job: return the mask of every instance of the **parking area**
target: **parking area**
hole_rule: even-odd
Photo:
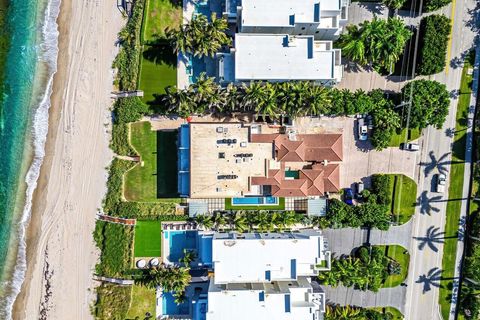
[[[418,160],[419,153],[400,150],[399,148],[390,148],[380,151],[374,150],[369,141],[360,141],[357,139],[355,118],[346,117],[339,117],[337,118],[328,118],[332,126],[337,127],[341,126],[343,129],[343,142],[344,158],[341,167],[341,173],[340,184],[342,188],[350,187],[356,182],[363,181],[367,188],[370,184],[370,176],[379,173],[398,173],[403,174],[415,180],[415,170]]]

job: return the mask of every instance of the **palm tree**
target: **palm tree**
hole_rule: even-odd
[[[213,218],[211,215],[205,214],[196,215],[194,219],[196,224],[200,227],[207,230],[212,229],[214,222],[213,223]]]
[[[246,111],[250,111],[262,109],[265,102],[267,93],[266,94],[265,86],[260,82],[256,81],[252,81],[249,85],[245,84],[246,83],[242,84],[242,88],[244,92],[244,96],[242,102],[246,109]]]
[[[246,216],[245,211],[238,211],[234,214],[233,221],[233,229],[237,230],[239,232],[244,232],[247,228],[247,220]]]
[[[364,40],[361,36],[361,32],[357,25],[349,25],[345,27],[347,32],[343,33],[338,41],[338,43],[342,49],[342,53],[350,59],[357,62],[361,64],[366,64],[367,58],[366,60],[365,44]]]
[[[226,221],[225,217],[222,213],[218,212],[217,211],[213,217],[214,226],[216,231],[219,231],[222,227],[226,225]]]
[[[179,267],[167,266],[162,265],[157,267],[153,267],[149,269],[143,270],[142,274],[136,280],[135,278],[135,283],[144,286],[148,288],[155,288],[159,286],[166,292],[183,292],[190,282],[191,278],[190,269],[185,267]]]
[[[183,253],[184,255],[180,260],[184,265],[185,267],[189,267],[192,262],[197,258],[197,254],[192,250],[187,249],[183,249]]]
[[[260,210],[257,214],[257,224],[258,228],[261,232],[265,232],[270,231],[273,229],[272,216],[273,215],[264,210]]]

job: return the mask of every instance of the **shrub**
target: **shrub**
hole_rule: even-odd
[[[422,40],[418,65],[418,74],[423,75],[430,75],[442,72],[446,65],[446,53],[451,29],[450,20],[449,18],[443,15],[429,15],[431,16],[424,17],[421,22],[421,28]]]
[[[110,143],[110,146],[113,152],[119,155],[129,156],[130,155],[136,155],[136,151],[132,148],[129,142],[129,125],[124,123],[118,124],[114,123],[112,127],[112,139]]]
[[[96,288],[97,299],[93,309],[95,318],[99,320],[125,320],[130,304],[132,286],[121,286],[105,283]]]
[[[391,217],[390,211],[387,206],[370,201],[358,206],[350,206],[339,200],[335,199],[330,199],[326,219],[328,222],[330,227],[335,228],[351,227],[355,228],[363,226],[377,228],[381,230],[386,230],[390,227]]]
[[[393,184],[392,182],[393,176],[389,175],[376,174],[372,176],[372,192],[377,195],[377,203],[384,205],[391,205],[392,199],[392,195],[393,191],[392,188]]]
[[[425,12],[430,12],[435,11],[451,3],[451,0],[426,0],[424,1],[423,10]]]
[[[125,123],[135,122],[141,119],[143,115],[148,112],[148,106],[142,102],[140,98],[136,97],[131,97],[127,98],[124,98],[117,100],[114,106],[114,118],[115,122],[120,124]]]
[[[111,215],[116,215],[115,210],[117,209],[117,205],[122,201],[123,197],[123,174],[135,164],[130,161],[122,160],[115,158],[112,162],[109,168],[109,176],[107,182],[107,193],[104,202],[103,207],[104,211]]]
[[[389,8],[394,9],[399,9],[405,4],[406,0],[382,0],[382,3]]]
[[[125,277],[127,271],[131,269],[132,265],[132,253],[133,235],[134,231],[132,226],[126,226],[118,224],[109,223],[102,221],[97,221],[94,233],[94,239],[98,248],[101,250],[100,261],[96,266],[96,273],[100,275],[112,277]]]

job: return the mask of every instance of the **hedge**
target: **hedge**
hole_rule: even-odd
[[[421,38],[422,40],[418,65],[418,75],[431,75],[443,71],[446,65],[446,57],[447,49],[451,28],[450,19],[443,15],[429,15],[431,16],[424,17],[421,22]]]

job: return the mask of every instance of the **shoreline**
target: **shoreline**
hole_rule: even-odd
[[[26,250],[27,268],[23,284],[13,306],[12,319],[50,318],[69,319],[91,319],[90,306],[95,296],[93,273],[99,255],[92,236],[95,226],[95,216],[106,192],[107,168],[113,155],[109,147],[110,114],[109,109],[112,103],[109,94],[113,87],[112,62],[117,53],[115,45],[118,33],[125,22],[114,3],[80,3],[69,0],[62,0],[57,22],[59,31],[58,46],[57,71],[53,79],[53,88],[49,113],[49,126],[45,147],[45,153],[36,188],[33,195],[30,222],[26,231]]]
[[[52,156],[55,150],[54,146],[54,142],[56,138],[62,109],[61,104],[64,88],[63,84],[66,78],[68,61],[68,47],[69,33],[68,22],[71,16],[71,0],[62,0],[59,15],[57,21],[59,33],[58,42],[58,46],[57,71],[53,79],[53,85],[48,123],[48,132],[45,145],[45,155],[37,183],[32,200],[32,210],[29,223],[26,232],[26,252],[27,268],[20,292],[15,301],[13,306],[12,315],[13,319],[21,319],[20,315],[25,311],[26,300],[29,289],[33,271],[32,265],[36,265],[36,254],[41,224],[41,220],[40,213],[45,211],[46,207],[45,203],[40,200],[47,198],[48,175],[52,168]]]

